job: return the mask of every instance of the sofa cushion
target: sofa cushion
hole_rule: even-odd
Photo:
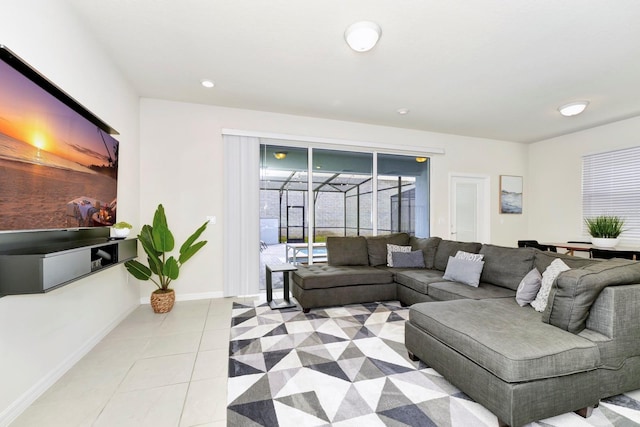
[[[461,251],[474,253],[478,253],[482,245],[480,243],[470,242],[462,242],[447,240],[444,239],[439,242],[434,259],[434,268],[443,271],[445,271],[450,256],[455,256],[458,251]]]
[[[401,246],[405,246],[409,245],[409,235],[406,233],[392,233],[394,234],[389,234],[377,236],[366,237],[368,256],[368,262],[370,266],[387,265],[387,244],[392,244]]]
[[[618,259],[612,259],[592,264],[582,268],[568,271],[559,276],[549,295],[547,307],[542,317],[543,321],[573,333],[580,333],[586,326],[586,321],[592,305],[602,290],[608,286],[623,285],[640,283],[640,262]]]
[[[534,301],[538,293],[541,286],[542,276],[539,271],[534,267],[522,280],[518,287],[516,294],[516,301],[520,306],[524,306]]]
[[[513,290],[486,283],[481,283],[475,288],[468,285],[457,282],[434,281],[428,285],[428,295],[437,300],[443,301],[461,299],[477,299],[500,298],[514,298],[515,294]]]
[[[468,259],[460,258],[456,257],[450,257],[444,274],[443,279],[462,283],[474,287],[478,287],[484,263],[483,261],[475,261]]]
[[[535,249],[531,248],[515,248],[496,246],[497,245],[483,244],[479,254],[483,254],[485,263],[482,273],[481,281],[516,290],[524,277],[533,267],[535,253]]]
[[[431,283],[443,281],[443,272],[438,270],[411,270],[409,271],[400,271],[395,273],[395,281],[400,284],[412,289],[415,291],[428,296],[428,285]]]
[[[528,307],[519,307],[513,298],[507,299],[471,300],[419,303],[410,307],[409,321],[435,338],[489,371],[499,378],[510,383],[522,382],[566,375],[596,369],[601,365],[597,345],[582,337],[572,334],[540,321],[540,314]]]
[[[338,266],[369,266],[369,261],[367,247],[367,242],[366,238],[361,236],[347,237],[336,237],[332,236],[327,238],[326,242],[327,254],[327,261],[329,265]]]
[[[562,259],[564,263],[573,269],[583,267],[599,261],[593,259],[574,256],[547,251],[541,251],[535,248],[535,257],[534,264],[538,271],[544,272],[549,265],[556,259]]]
[[[425,268],[431,269],[434,268],[434,263],[436,251],[440,242],[442,239],[439,237],[419,238],[411,236],[409,242],[412,247],[412,250],[422,250],[424,257]]]
[[[392,255],[393,267],[400,268],[425,268],[423,252],[418,250],[406,253],[404,252],[393,252]]]
[[[379,284],[393,283],[393,274],[391,271],[366,266],[342,266],[320,265],[311,265],[309,266],[301,266],[291,274],[292,280],[304,289],[323,289],[354,285]]]

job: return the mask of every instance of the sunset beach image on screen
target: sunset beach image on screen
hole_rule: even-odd
[[[4,61],[0,61],[0,154],[0,231],[61,229],[68,228],[108,226],[116,222],[117,198],[118,141],[72,109]]]

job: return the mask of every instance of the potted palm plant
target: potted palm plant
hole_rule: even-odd
[[[592,238],[592,245],[603,247],[614,247],[618,244],[620,234],[625,231],[623,228],[624,224],[624,220],[617,216],[603,215],[591,218],[585,218],[585,222],[587,226],[588,231]]]
[[[207,227],[207,221],[191,235],[180,247],[178,259],[168,253],[174,250],[175,244],[174,236],[169,229],[163,205],[159,204],[156,210],[152,225],[144,225],[137,237],[147,255],[148,267],[135,259],[125,262],[126,269],[136,278],[143,281],[150,280],[158,287],[151,295],[150,299],[153,310],[157,313],[165,313],[171,310],[175,301],[175,291],[169,287],[173,280],[178,278],[181,266],[200,250],[208,241],[196,241]]]

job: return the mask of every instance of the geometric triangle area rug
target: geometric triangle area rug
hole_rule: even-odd
[[[255,305],[234,303],[230,336],[227,399],[227,426],[301,427],[314,426],[358,427],[363,426],[498,426],[498,420],[492,413],[472,400],[424,363],[411,361],[404,345],[404,325],[410,311],[396,302],[382,302],[316,309],[306,314],[295,308],[274,311],[265,303]],[[530,426],[615,426],[640,425],[640,393],[634,392],[603,400],[588,419],[569,413],[530,424]]]

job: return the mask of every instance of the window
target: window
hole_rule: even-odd
[[[605,214],[619,216],[624,219],[626,231],[620,237],[625,240],[640,240],[640,167],[640,147],[631,148],[583,156],[582,194],[583,198],[583,218],[592,217]],[[587,235],[585,224],[583,223],[583,229]]]

